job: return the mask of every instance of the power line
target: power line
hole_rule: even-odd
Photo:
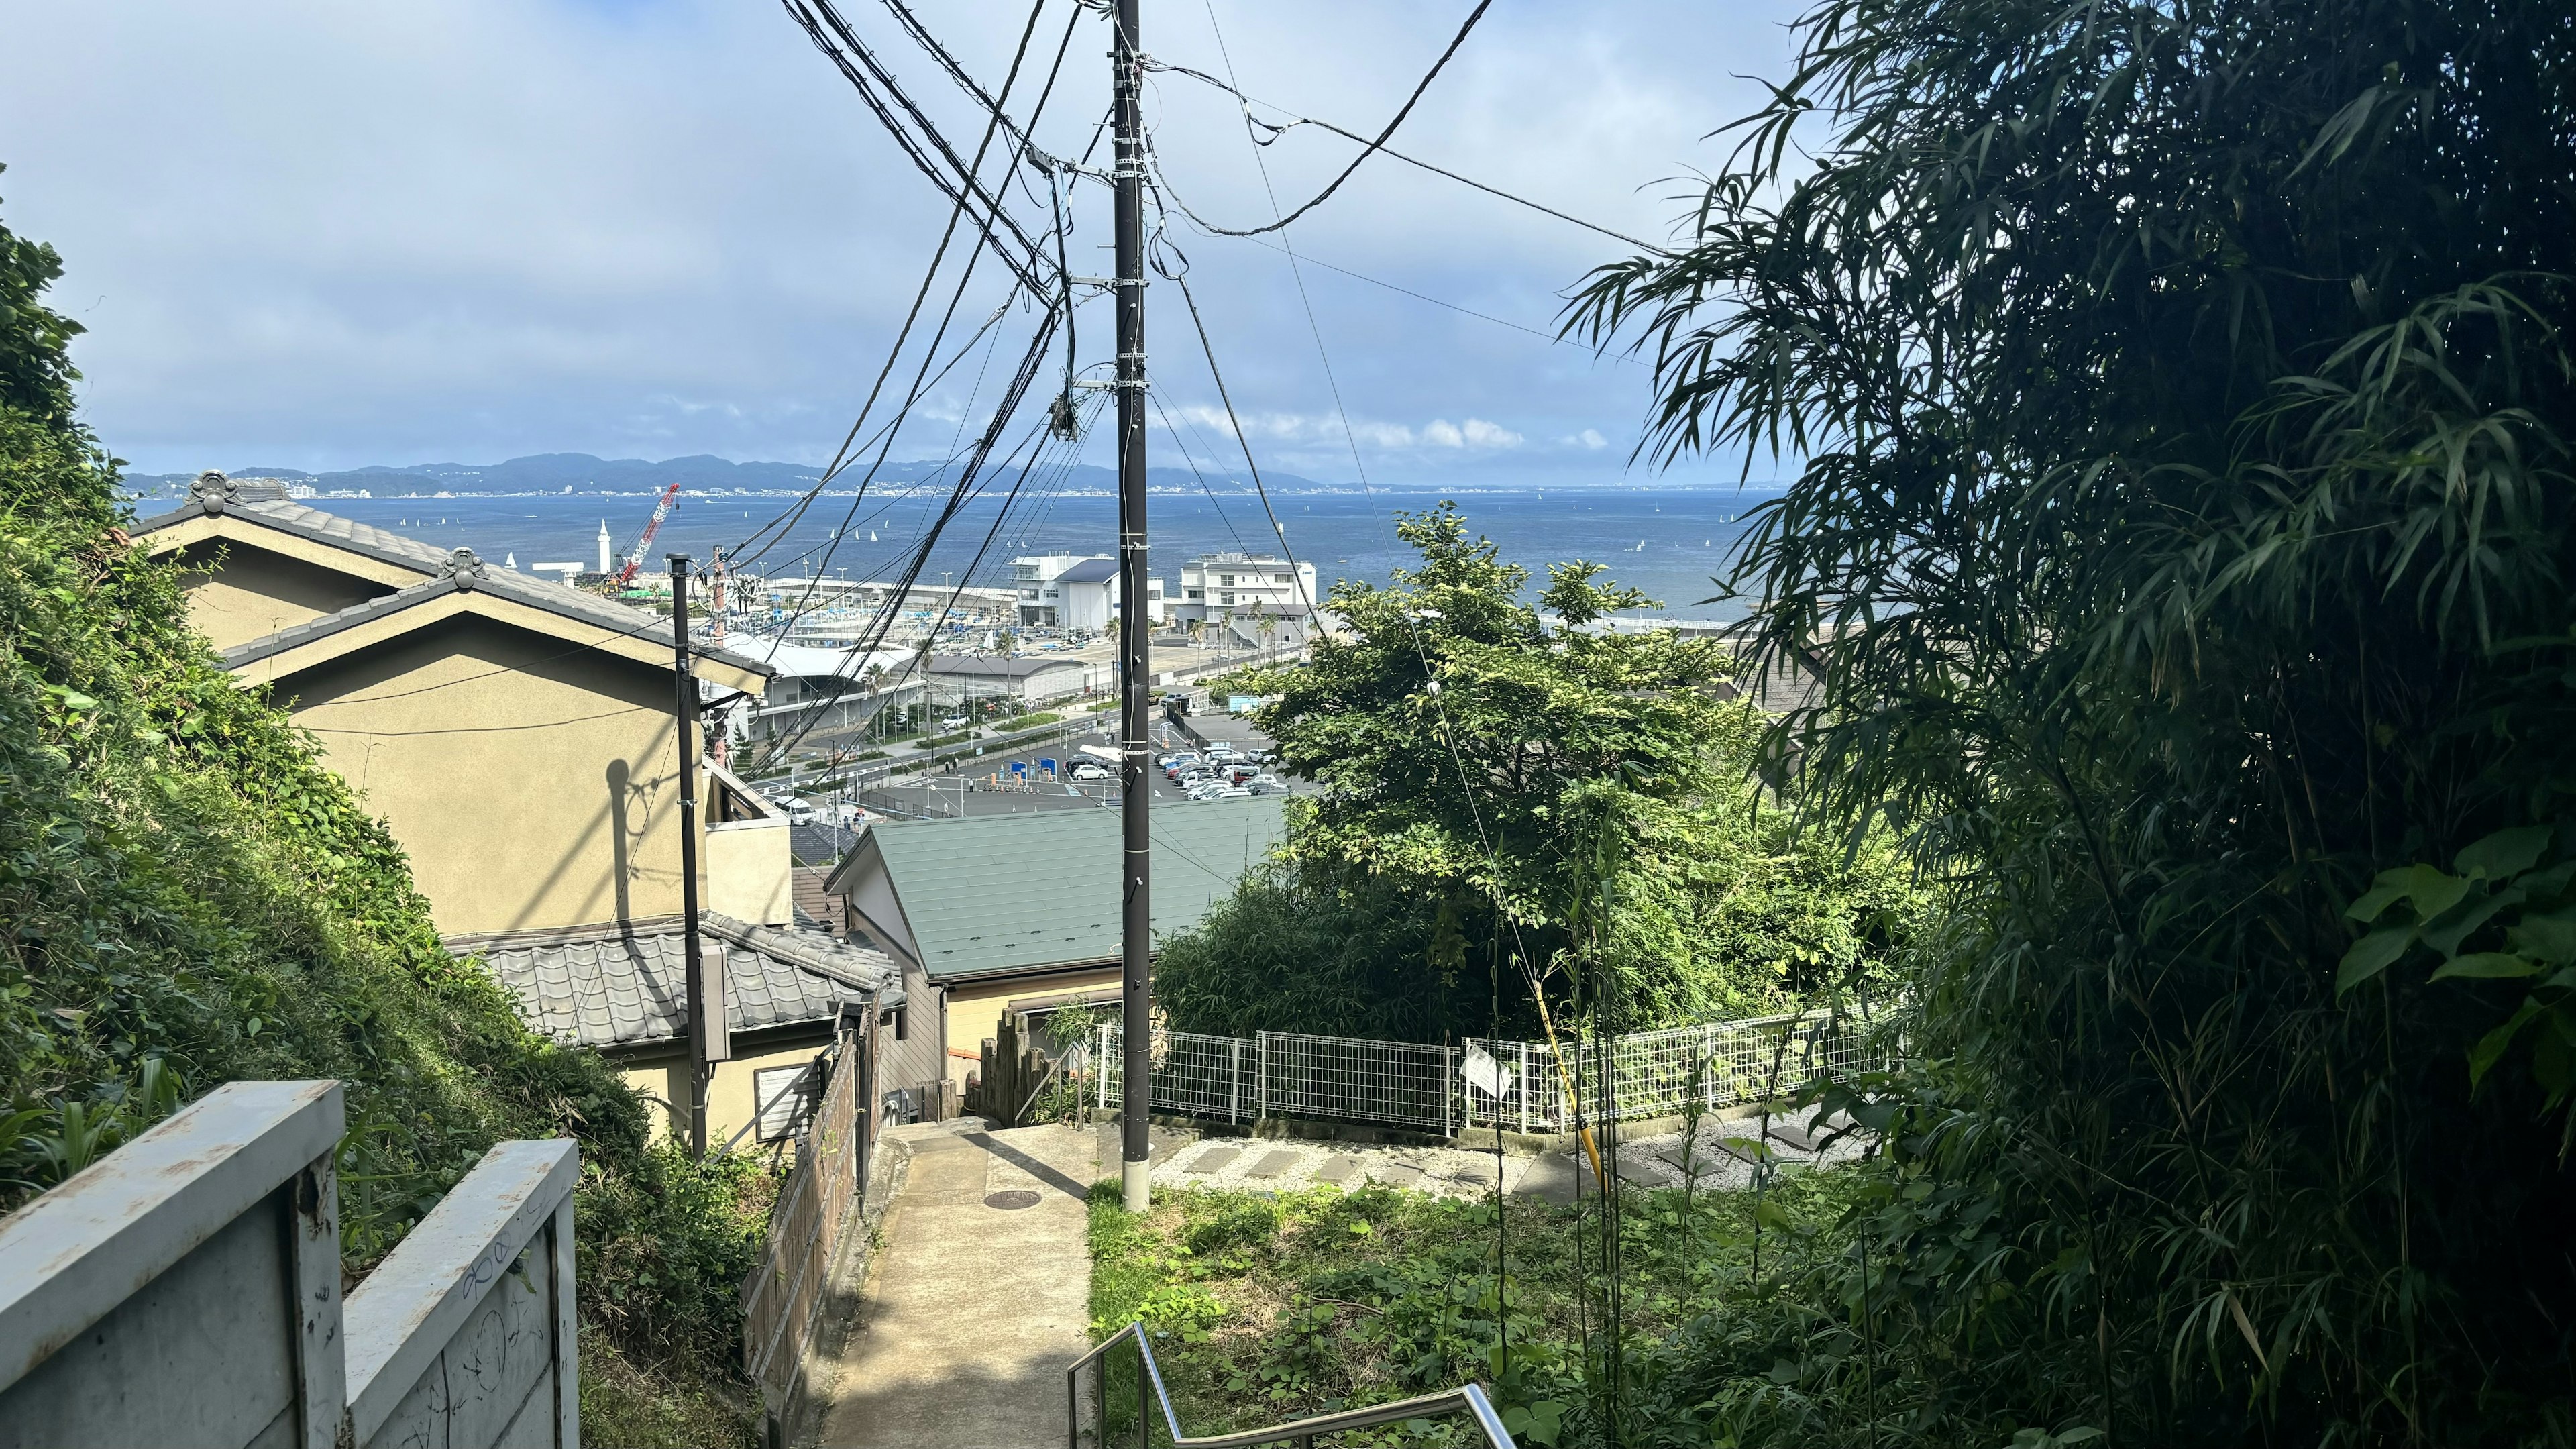
[[[1193,69],[1148,58],[1142,63],[1149,70],[1193,79],[1233,96],[1243,107],[1247,122],[1269,133],[1267,141],[1256,137],[1256,144],[1266,147],[1299,126],[1312,126],[1372,147],[1373,151],[1485,193],[1650,252],[1669,253],[1667,249],[1382,145],[1383,139],[1373,145],[1366,138],[1330,122],[1295,115],[1283,126],[1251,118],[1249,106],[1256,103],[1284,113],[1286,108],[1250,96],[1232,84]],[[1209,227],[1215,234],[1242,237],[1257,235],[1256,231],[1230,231]],[[1174,194],[1175,205],[1201,225],[1208,226]]]
[[[1241,230],[1218,227],[1200,222],[1219,234],[1246,238],[1281,230],[1329,199],[1369,158],[1383,148],[1488,9],[1493,0],[1479,0],[1454,37],[1412,91],[1402,106],[1374,140],[1365,141],[1363,152],[1313,198],[1268,225]],[[1140,64],[1159,69],[1174,69],[1169,67],[1156,67],[1140,59]]]
[[[1035,0],[1014,54],[1012,64],[1001,91],[1000,99],[988,113],[984,135],[977,148],[975,160],[967,171],[970,181],[978,171],[1004,116],[1002,108],[1015,84],[1026,56],[1028,44],[1046,0]],[[897,421],[906,416],[921,396],[924,376],[959,302],[962,298],[980,252],[970,253],[966,266],[961,273],[957,290],[950,302],[937,333],[926,351],[906,400],[897,413]],[[847,529],[851,520],[855,516],[869,484],[883,465],[896,435],[895,430],[887,429],[875,460],[853,496],[840,530],[835,533],[817,570],[816,579],[818,584]],[[1038,104],[1032,111],[1031,124],[1035,124],[1042,112],[1045,99],[1050,96],[1069,44],[1074,26],[1070,20],[1056,54]],[[783,626],[783,630],[791,630],[810,605],[817,588],[809,586],[797,608]],[[957,218],[966,211],[962,196],[953,208],[948,230],[943,236],[942,248],[944,252],[947,237],[953,235]],[[1048,313],[1049,332],[1053,323],[1061,314],[1054,303],[1050,302]],[[1044,289],[1032,286],[1029,290],[1036,295],[1044,295]],[[816,492],[830,479],[828,473],[826,478],[818,481]],[[932,275],[937,270],[938,258],[934,257]],[[1017,397],[1015,393],[1010,406],[1017,407]],[[990,451],[989,435],[983,450]],[[801,4],[804,0],[790,0],[790,4]],[[1006,296],[1003,305],[1006,309],[1010,300]],[[972,477],[971,467],[963,477]],[[826,2],[825,9],[827,14],[831,13]],[[978,467],[982,456],[979,452]]]
[[[1040,281],[1043,252],[1004,206],[999,196],[985,190],[975,168],[968,165],[828,0],[781,0],[790,14],[843,74],[922,173],[973,217],[980,233],[995,252],[1031,292],[1044,291]],[[954,182],[922,150],[919,143],[886,106],[889,96],[959,177]],[[992,230],[996,224],[1009,231],[1020,250],[1013,253]],[[1042,0],[1033,9],[1027,30],[1033,31]],[[983,213],[966,206],[969,198],[984,204]],[[1027,31],[1020,46],[1025,53]]]

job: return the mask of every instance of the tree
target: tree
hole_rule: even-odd
[[[1597,273],[1577,304],[1578,329],[1651,343],[1659,381],[1652,450],[1786,452],[1797,479],[1759,514],[1734,582],[1760,599],[1758,652],[1812,651],[1822,697],[1772,734],[1774,757],[1799,748],[1825,814],[1891,822],[1923,872],[1953,885],[1920,967],[1915,1065],[1885,1086],[1893,1175],[1869,1214],[1880,1330],[1919,1366],[1888,1412],[1940,1443],[2082,1422],[2136,1443],[2529,1443],[2566,1434],[2576,1283],[2562,1252],[2576,1219],[2560,1114],[2576,1059],[2562,928],[2515,913],[2565,901],[2576,768],[2569,324],[2576,262],[2576,40],[2563,7],[2380,0],[2106,4],[1824,2],[1800,21],[1801,57],[1703,198],[1689,245]],[[1693,1378],[1755,1419],[1785,1410],[1735,1377],[1852,1338],[1837,1320],[1704,1356]],[[1859,1411],[1860,1358],[1803,1383],[1803,1403]],[[2471,1055],[2512,1012],[2523,1026],[2473,1091]],[[1859,1302],[1853,1275],[1815,1290]]]
[[[1422,558],[1387,587],[1342,581],[1331,597],[1348,630],[1318,639],[1311,664],[1250,672],[1243,691],[1277,697],[1255,719],[1278,744],[1281,768],[1321,783],[1321,795],[1294,798],[1285,859],[1219,908],[1206,928],[1168,944],[1158,964],[1158,993],[1177,1025],[1200,1030],[1312,1029],[1421,1039],[1493,1031],[1536,1032],[1541,992],[1554,1011],[1593,1010],[1613,1030],[1773,1009],[1786,998],[1851,984],[1878,967],[1908,890],[1882,849],[1848,863],[1840,849],[1798,840],[1785,813],[1747,773],[1761,718],[1727,683],[1733,663],[1720,649],[1669,630],[1629,634],[1590,627],[1647,599],[1599,580],[1596,564],[1559,564],[1537,606],[1521,597],[1527,579],[1445,503],[1425,514],[1398,514],[1397,532]]]

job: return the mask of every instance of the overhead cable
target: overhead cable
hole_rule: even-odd
[[[860,94],[917,168],[972,217],[984,239],[1032,292],[1042,291],[1042,250],[1005,208],[998,194],[986,190],[975,169],[967,164],[828,0],[781,0],[785,8]],[[937,151],[954,176],[925,153],[913,129]],[[996,225],[1008,231],[1018,247],[1016,252],[993,233]],[[909,130],[887,105],[888,97],[912,123]],[[981,211],[967,204],[971,200],[982,204]]]
[[[1480,0],[1447,46],[1376,138],[1365,141],[1362,153],[1314,197],[1272,223],[1248,229],[1230,229],[1200,222],[1211,230],[1225,236],[1250,237],[1281,230],[1329,199],[1371,156],[1380,152],[1488,9],[1493,0]],[[1149,68],[1178,69],[1158,66],[1140,57],[1140,63]]]
[[[1250,96],[1230,83],[1197,70],[1164,62],[1148,56],[1140,62],[1146,70],[1190,78],[1229,94],[1243,106],[1248,124],[1268,133],[1267,138],[1255,137],[1256,144],[1266,147],[1294,128],[1311,126],[1368,146],[1372,151],[1515,204],[1654,253],[1666,253],[1670,250],[1401,152],[1361,136],[1331,122],[1291,114],[1285,125],[1253,119],[1248,108],[1255,103],[1286,114],[1285,108]],[[1221,236],[1248,237],[1279,228],[1284,222],[1248,231],[1216,228],[1197,216],[1174,194],[1175,205],[1203,227]]]
[[[899,357],[962,218],[968,213],[964,195],[952,193],[952,210],[937,249],[895,341],[859,413],[834,456],[811,490],[772,524],[783,524],[775,538],[782,539],[847,464],[855,438],[881,393],[886,380]],[[906,400],[878,435],[883,440],[874,463],[856,490],[840,531],[836,531],[830,543],[835,548],[857,511],[870,483],[886,459],[900,425],[926,388],[923,379],[972,276],[976,253],[971,253],[947,309],[926,353]],[[999,99],[988,114],[987,125],[968,170],[969,180],[979,173],[1004,114],[1002,108],[1015,84],[1045,0],[1034,0]],[[1058,77],[1074,27],[1070,21],[1052,64],[1038,103],[1032,110],[1030,125],[1035,125]],[[813,590],[809,589],[787,627],[810,605]],[[1007,297],[986,325],[987,330],[1006,311],[1011,299]],[[972,339],[951,361],[950,367],[972,347]],[[824,47],[848,73],[848,66],[828,47]],[[771,545],[766,543],[750,557],[755,559]],[[824,562],[827,566],[832,552],[826,549]],[[943,367],[939,376],[944,377],[948,368]],[[825,570],[817,568],[818,579]],[[788,0],[792,8],[798,0]]]

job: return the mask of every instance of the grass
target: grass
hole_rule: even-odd
[[[676,1385],[669,1374],[645,1370],[619,1351],[612,1340],[585,1324],[580,1337],[580,1415],[583,1441],[600,1449],[756,1449],[760,1435],[760,1416],[756,1393],[744,1385]]]
[[[1522,1443],[1574,1443],[1601,1355],[1598,1204],[1559,1208],[1530,1201],[1452,1200],[1372,1185],[1348,1193],[1328,1187],[1270,1195],[1195,1189],[1161,1194],[1146,1214],[1124,1212],[1114,1183],[1103,1183],[1091,1199],[1092,1329],[1095,1342],[1131,1321],[1145,1324],[1187,1434],[1218,1434],[1479,1381]],[[1836,1173],[1790,1175],[1762,1195],[1625,1191],[1622,1200],[1622,1320],[1633,1342],[1655,1341],[1693,1320],[1723,1314],[1801,1264],[1842,1250],[1837,1224],[1850,1189]],[[1107,1401],[1113,1427],[1133,1424],[1133,1363],[1116,1365]],[[1439,1431],[1391,1436],[1386,1442],[1443,1442]]]
[[[1039,712],[1001,721],[990,727],[997,732],[1006,732],[1036,728],[1061,722],[1064,716],[1054,712]]]

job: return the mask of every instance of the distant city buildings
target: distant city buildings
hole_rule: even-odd
[[[1106,632],[1121,605],[1117,561],[1103,555],[1048,555],[1014,558],[1010,564],[1012,585],[1016,591],[1018,623],[1022,628],[1048,628],[1087,632]],[[1165,586],[1161,579],[1148,578],[1147,622],[1160,625],[1166,619]]]
[[[1305,639],[1307,618],[1316,601],[1314,565],[1264,554],[1220,552],[1205,554],[1181,566],[1181,593],[1171,609],[1176,622],[1228,630],[1248,644],[1295,643]]]

